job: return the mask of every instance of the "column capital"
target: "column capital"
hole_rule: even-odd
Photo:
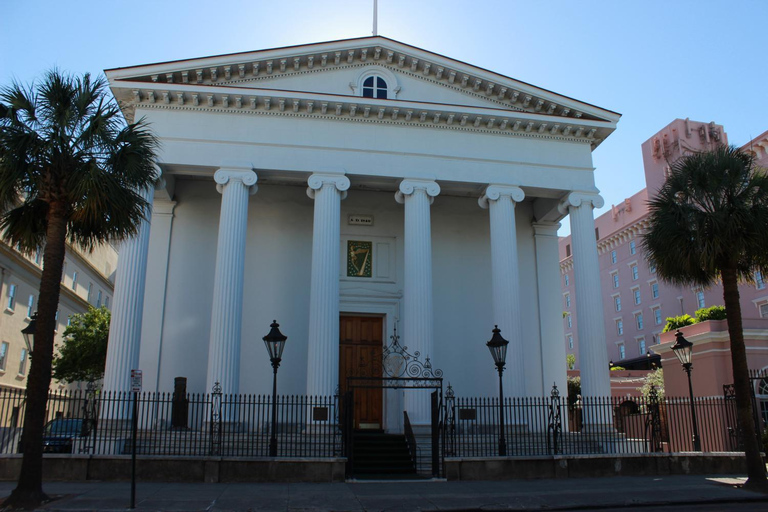
[[[404,204],[405,200],[405,196],[413,194],[416,190],[424,190],[432,205],[433,200],[441,191],[439,184],[435,181],[431,179],[403,179],[400,183],[395,196],[396,201],[401,204]]]
[[[531,224],[534,230],[534,236],[557,236],[557,232],[562,225],[558,222],[535,222]]]
[[[333,185],[341,194],[341,199],[346,198],[347,192],[350,186],[350,180],[342,174],[320,173],[314,173],[309,177],[308,182],[307,195],[314,200],[316,191],[321,189],[325,184]]]
[[[214,179],[217,184],[217,190],[222,194],[226,185],[231,181],[239,181],[249,189],[249,194],[251,195],[255,194],[258,189],[256,185],[258,178],[256,173],[250,169],[242,167],[222,167],[215,172]]]
[[[587,202],[591,204],[595,208],[601,208],[604,204],[604,200],[598,193],[592,192],[574,191],[569,193],[566,197],[562,199],[558,206],[558,211],[563,215],[568,214],[571,207],[578,207]]]
[[[521,202],[525,197],[525,193],[520,187],[512,185],[508,185],[490,184],[485,190],[482,196],[478,199],[478,203],[481,208],[487,209],[489,201],[495,201],[504,196],[509,196],[515,204],[516,203]]]

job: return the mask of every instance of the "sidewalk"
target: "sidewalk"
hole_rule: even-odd
[[[730,477],[674,476],[670,477],[627,477],[545,480],[522,480],[491,482],[379,482],[324,484],[203,484],[137,483],[137,510],[198,511],[225,511],[243,510],[278,511],[298,510],[327,511],[380,511],[387,510],[410,511],[434,510],[587,510],[628,506],[672,504],[717,504],[753,502],[757,510],[768,509],[768,495],[757,494],[732,487],[744,480]],[[48,495],[64,495],[43,507],[46,511],[128,510],[130,495],[130,482],[51,482],[43,486]],[[15,486],[15,482],[0,482],[0,495],[7,496]]]

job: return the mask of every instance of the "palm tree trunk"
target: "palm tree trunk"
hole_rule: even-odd
[[[723,296],[727,319],[731,350],[732,367],[738,422],[743,434],[748,478],[745,487],[764,489],[768,488],[768,482],[766,478],[766,467],[760,453],[754,426],[747,358],[744,341],[738,284],[738,275],[736,267],[723,265],[721,269],[723,285]]]
[[[2,506],[22,507],[29,510],[38,506],[42,502],[48,499],[42,488],[42,468],[43,428],[45,424],[47,403],[52,371],[53,343],[56,325],[55,318],[59,300],[61,278],[66,248],[66,237],[67,223],[65,206],[52,203],[49,207],[43,270],[40,285],[38,301],[38,315],[30,368],[27,384],[27,396],[22,438],[23,456],[18,485]]]

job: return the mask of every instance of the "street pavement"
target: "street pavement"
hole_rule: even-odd
[[[253,484],[137,483],[136,510],[147,511],[392,511],[547,510],[614,510],[630,507],[637,511],[646,510],[746,511],[753,510],[768,511],[768,495],[754,493],[738,488],[744,478],[693,476],[666,476],[662,477],[627,477],[479,482],[420,481],[416,482],[353,482],[328,484],[272,483]],[[59,511],[127,510],[130,502],[130,482],[49,482],[44,485],[45,492],[57,499],[43,506],[40,510]],[[15,482],[0,482],[0,495],[7,496],[15,486]]]

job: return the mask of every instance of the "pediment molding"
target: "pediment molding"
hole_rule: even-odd
[[[493,103],[507,109],[560,117],[567,119],[583,119],[616,122],[620,115],[486,70],[379,36],[373,37],[262,51],[111,70],[106,73],[115,87],[121,82],[164,84],[192,84],[200,86],[240,85],[282,76],[291,76],[373,65],[380,65],[394,72],[401,73]]]
[[[176,84],[141,84],[145,87],[128,89],[130,96],[116,94],[124,112],[132,116],[135,108],[179,110],[249,115],[287,116],[339,121],[418,126],[428,128],[467,131],[585,143],[595,147],[613,131],[613,123],[550,116],[520,111],[413,102],[262,89],[239,88],[224,86],[200,88],[192,85]]]

